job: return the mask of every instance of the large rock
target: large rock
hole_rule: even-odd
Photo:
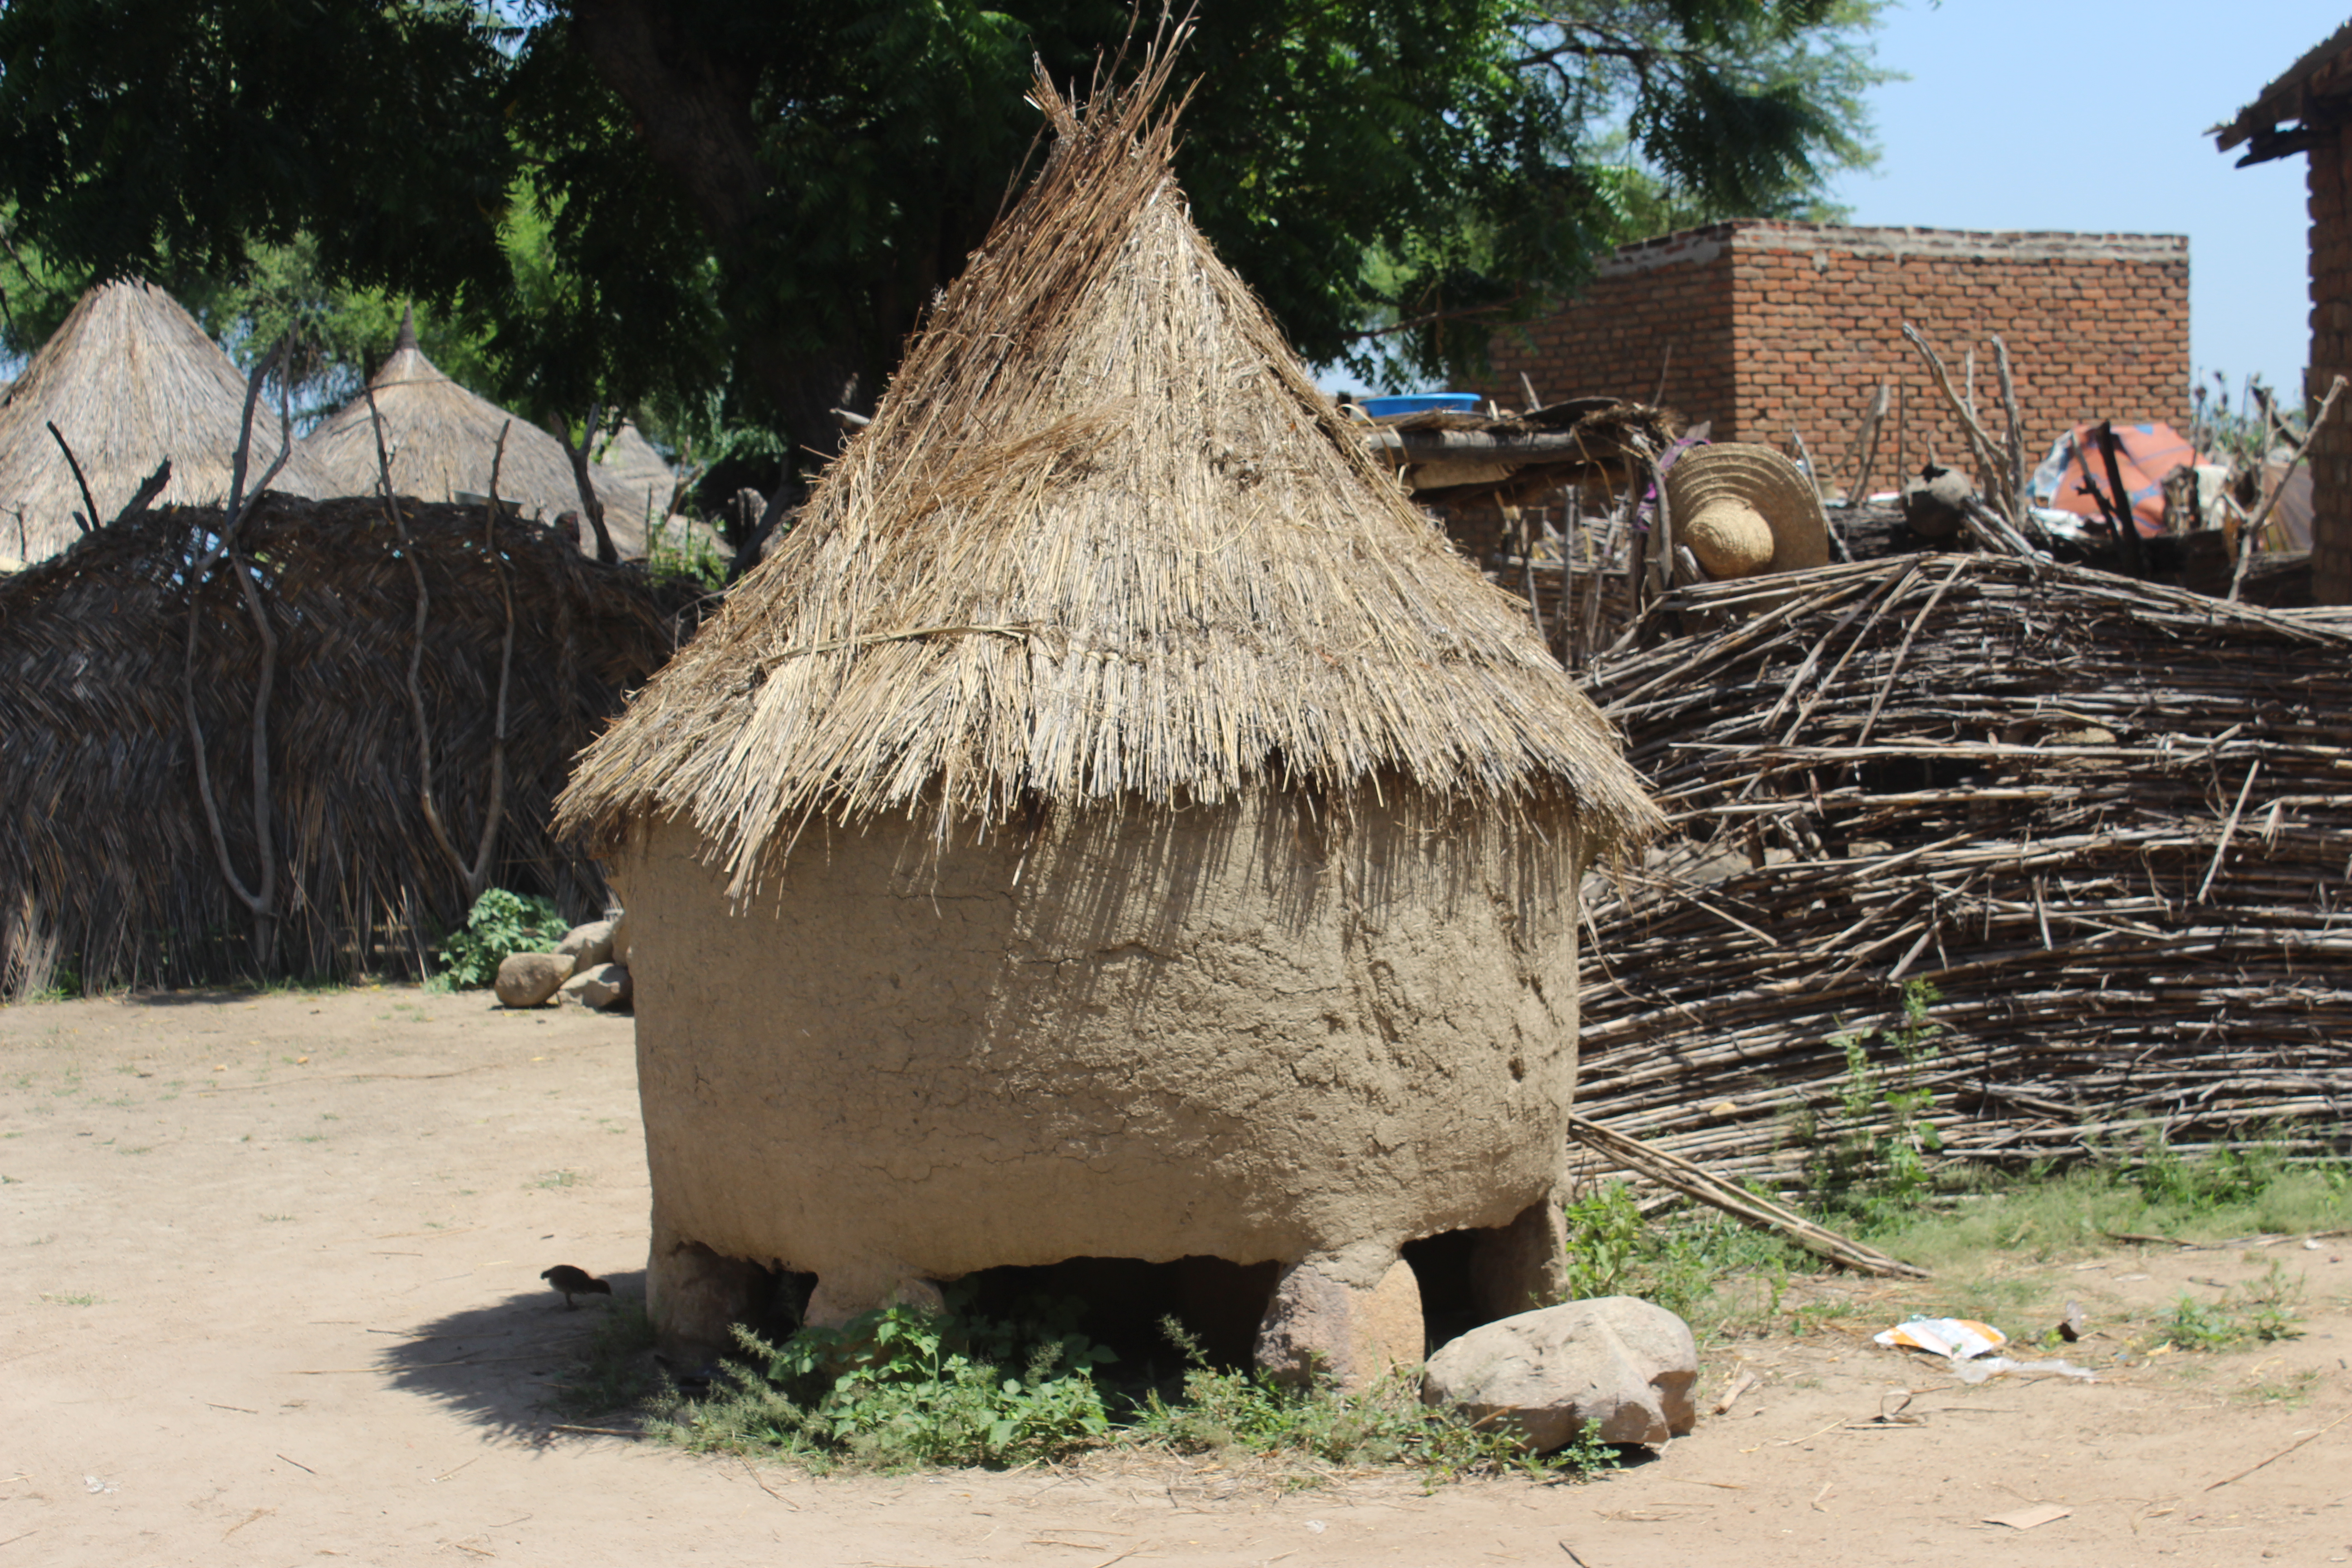
[[[601,1010],[617,1006],[629,1002],[631,995],[630,973],[626,966],[607,963],[581,970],[562,984],[562,999]]]
[[[1692,1430],[1696,1420],[1693,1392],[1697,1373],[1696,1347],[1684,1321],[1661,1307],[1629,1297],[1612,1297],[1569,1303],[1493,1322],[1449,1342],[1430,1359],[1423,1388],[1424,1403],[1455,1405],[1475,1419],[1518,1428],[1529,1451],[1547,1452],[1576,1439],[1589,1424],[1606,1443],[1655,1445]]]
[[[583,924],[571,930],[558,945],[556,952],[573,959],[575,973],[614,961],[615,921],[605,920]]]
[[[1255,1350],[1255,1365],[1271,1381],[1300,1386],[1326,1375],[1344,1391],[1362,1388],[1391,1367],[1417,1365],[1423,1359],[1426,1342],[1419,1285],[1409,1264],[1391,1254],[1364,1247],[1361,1257],[1342,1255],[1308,1259],[1284,1270],[1260,1328]]]
[[[494,984],[495,994],[502,1004],[512,1008],[538,1006],[555,995],[573,972],[573,960],[567,955],[544,952],[513,953],[501,962]]]

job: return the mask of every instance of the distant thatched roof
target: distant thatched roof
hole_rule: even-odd
[[[180,305],[159,287],[130,279],[91,289],[33,359],[0,405],[0,555],[37,561],[59,552],[82,535],[72,515],[87,510],[79,488],[47,426],[53,421],[74,451],[104,522],[111,521],[163,458],[173,462],[172,481],[157,503],[204,504],[226,499],[244,409],[247,379]],[[266,406],[257,406],[247,483],[257,481],[279,450],[278,420]],[[299,447],[270,487],[286,493],[316,496],[331,491]]]
[[[371,380],[395,491],[434,503],[488,491],[501,428],[512,422],[498,472],[500,497],[550,521],[567,510],[580,510],[579,494],[569,458],[557,437],[461,386],[435,366],[418,349],[411,323],[404,322],[394,350]],[[379,458],[367,398],[362,395],[320,425],[301,444],[340,495],[371,495],[380,489]],[[617,548],[624,558],[645,554],[644,495],[610,483],[593,463],[590,470]]]
[[[1169,68],[1163,58],[1139,86],[1081,114],[1041,81],[1035,90],[1058,138],[1044,171],[940,303],[870,426],[828,472],[785,542],[733,592],[718,617],[584,755],[561,805],[560,829],[611,836],[633,816],[686,812],[747,882],[809,814],[852,819],[918,805],[988,822],[1029,801],[1216,801],[1261,780],[1346,787],[1397,779],[1474,805],[1565,797],[1601,843],[1644,832],[1658,820],[1607,726],[1539,644],[1524,611],[1454,555],[1317,389],[1265,311],[1194,229],[1170,166],[1173,119],[1152,111]]]
[[[602,448],[596,467],[599,482],[630,498],[635,515],[644,514],[649,492],[657,512],[668,507],[676,479],[675,472],[633,422],[625,422],[608,445],[600,436],[597,445]]]

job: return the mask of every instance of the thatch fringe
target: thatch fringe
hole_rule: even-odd
[[[1487,806],[1564,797],[1599,847],[1642,836],[1655,818],[1607,728],[1535,637],[1525,612],[1457,558],[1310,381],[1267,313],[1195,230],[1171,170],[1174,117],[1158,105],[1170,68],[1162,55],[1133,87],[1079,111],[1041,79],[1035,91],[1055,137],[1046,165],[935,309],[870,425],[825,476],[790,537],[732,595],[722,614],[586,755],[562,807],[563,826],[610,838],[629,820],[687,812],[736,874],[739,897],[812,814],[856,821],[898,809],[935,809],[937,824],[997,822],[1025,803],[1216,801],[1267,781],[1347,790],[1397,777],[1441,799]]]
[[[1683,591],[1664,607],[1693,616],[1760,599],[1767,607],[1612,666],[1593,688],[1666,805],[1674,828],[1643,871],[1589,889],[1579,1109],[1725,1174],[1797,1187],[1823,1173],[1823,1153],[1906,1133],[1897,1096],[1930,1090],[1944,1159],[2015,1163],[2162,1141],[2189,1150],[2276,1133],[2303,1153],[2344,1152],[2352,1076],[2352,614],[2264,612],[2084,569],[1972,555],[1909,557]],[[1924,1055],[1903,1060],[1903,986],[1916,980],[1935,988]],[[1870,1059],[1856,1075],[1839,1037],[1853,1037]]]
[[[37,562],[65,549],[85,531],[73,520],[93,502],[102,515],[89,520],[93,528],[110,522],[165,458],[173,465],[163,500],[175,504],[213,504],[226,497],[246,400],[247,380],[186,311],[163,289],[136,279],[106,283],[89,290],[36,355],[0,408],[0,557]],[[271,486],[289,494],[318,496],[333,489],[297,447]],[[251,476],[268,470],[281,450],[275,421],[257,420],[250,458]],[[89,500],[48,428],[53,423],[88,480]]]
[[[225,521],[218,509],[167,509],[126,520],[0,585],[0,994],[24,995],[69,975],[92,987],[219,979],[253,973],[252,918],[224,880],[201,805],[183,698],[191,571]],[[198,662],[193,685],[228,857],[245,876],[275,864],[277,968],[283,973],[417,972],[423,945],[465,916],[467,890],[424,819],[409,680],[416,584],[380,500],[307,500],[270,494],[251,510],[238,541],[279,646],[268,743],[275,842],[259,853],[252,827],[249,745],[262,647],[232,566],[224,559],[195,585]],[[579,746],[672,649],[657,591],[640,570],[599,567],[543,526],[507,517],[494,530],[520,612],[509,703],[506,822],[492,882],[588,911],[603,895],[593,867],[548,832],[551,799]],[[437,800],[459,843],[479,842],[491,763],[499,652],[509,621],[486,542],[486,510],[401,502],[431,600],[417,681],[431,727]]]

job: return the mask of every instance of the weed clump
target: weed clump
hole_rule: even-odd
[[[517,894],[503,889],[489,889],[478,898],[463,928],[446,938],[437,951],[443,970],[433,978],[435,988],[472,988],[489,984],[496,977],[499,964],[514,952],[537,951],[541,943],[551,945],[563,935],[567,923],[554,901],[541,896]]]
[[[744,1360],[725,1363],[709,1396],[670,1400],[658,1430],[690,1448],[739,1451],[767,1448],[822,1470],[836,1465],[878,1469],[965,1466],[1001,1468],[1060,1458],[1101,1439],[1111,1425],[1092,1373],[1118,1356],[1074,1331],[1068,1308],[1014,1323],[931,1312],[895,1304],[835,1328],[804,1326],[778,1345],[740,1326],[736,1331]]]
[[[837,1468],[890,1471],[939,1467],[1006,1468],[1114,1447],[1223,1453],[1300,1462],[1292,1484],[1312,1484],[1314,1465],[1417,1467],[1433,1484],[1475,1474],[1582,1475],[1615,1465],[1615,1449],[1589,1441],[1544,1457],[1524,1454],[1512,1434],[1421,1404],[1417,1370],[1398,1369],[1360,1392],[1344,1393],[1325,1383],[1300,1389],[1272,1384],[1247,1372],[1217,1368],[1173,1318],[1160,1328],[1185,1360],[1181,1374],[1160,1382],[1118,1377],[1119,1356],[1077,1331],[1077,1302],[1033,1302],[1012,1321],[970,1315],[953,1292],[946,1314],[895,1305],[833,1328],[803,1327],[778,1345],[739,1328],[741,1358],[722,1367],[710,1391],[698,1398],[673,1393],[656,1409],[656,1434],[693,1449],[774,1455],[821,1471]]]

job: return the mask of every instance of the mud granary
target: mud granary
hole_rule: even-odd
[[[653,1190],[649,1306],[672,1344],[715,1344],[782,1279],[808,1288],[807,1319],[824,1323],[991,1268],[1120,1259],[1209,1318],[1244,1319],[1262,1365],[1352,1372],[1422,1355],[1423,1284],[1481,1316],[1516,1311],[1550,1284],[1575,1058],[1576,881],[1590,859],[1645,837],[1658,819],[1607,728],[1537,641],[1523,612],[1454,555],[1317,389],[1263,308],[1208,249],[1171,174],[1163,65],[1083,113],[1038,84],[1055,140],[1045,167],[933,311],[871,425],[829,472],[789,538],[581,762],[560,823],[602,847],[632,913],[641,1080]]]

